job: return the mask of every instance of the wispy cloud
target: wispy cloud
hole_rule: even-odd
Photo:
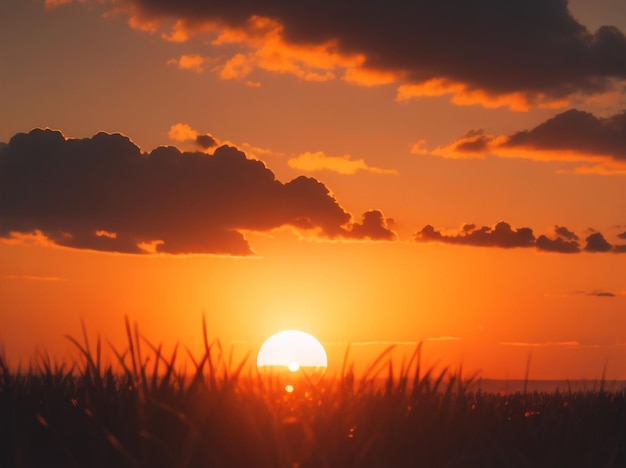
[[[573,294],[578,295],[583,295],[595,297],[601,297],[612,298],[616,297],[621,294],[619,292],[615,292],[603,290],[593,290],[591,291],[577,291]]]
[[[500,342],[499,344],[503,346],[522,347],[560,347],[575,348],[581,346],[580,342],[576,341],[559,341],[555,342]]]
[[[293,168],[307,172],[328,171],[335,172],[346,175],[351,175],[360,171],[378,174],[396,175],[397,171],[393,169],[386,169],[370,166],[362,159],[353,159],[351,155],[335,156],[329,156],[321,152],[306,152],[299,155],[288,160],[288,165]]]
[[[403,341],[383,340],[378,341],[368,341],[352,342],[349,344],[356,346],[398,346],[416,346],[420,343],[417,341]]]
[[[551,297],[562,297],[581,296],[585,296],[603,298],[615,298],[621,296],[626,296],[626,291],[613,291],[601,289],[596,289],[592,290],[579,290],[571,292],[567,292],[547,294]]]
[[[30,281],[53,282],[61,282],[69,280],[63,277],[56,276],[35,275],[5,275],[0,278],[8,280]]]
[[[599,297],[616,297],[616,294],[611,292],[605,291],[593,291],[595,292],[587,293],[587,295]]]
[[[429,337],[422,340],[383,340],[361,341],[354,341],[350,342],[346,341],[338,342],[326,342],[323,344],[333,346],[345,346],[349,345],[354,346],[408,346],[415,347],[424,342],[445,342],[460,341],[461,337],[451,336],[438,336],[434,337]]]
[[[200,55],[196,54],[184,54],[177,58],[168,59],[167,64],[169,65],[173,65],[177,67],[182,70],[190,70],[198,73],[202,73],[206,68],[212,64],[216,63],[216,59],[213,59],[209,57],[204,57]]]
[[[62,5],[66,5],[71,3],[76,2],[86,3],[89,0],[44,0],[44,4],[47,9],[51,9]]]
[[[452,336],[437,336],[439,337],[434,337],[426,338],[425,342],[426,341],[458,341],[462,339],[460,337]]]

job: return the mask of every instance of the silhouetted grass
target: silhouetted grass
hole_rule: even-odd
[[[626,467],[626,392],[594,391],[499,394],[481,392],[470,379],[456,373],[421,368],[419,346],[410,362],[395,370],[385,351],[358,379],[346,361],[340,375],[313,380],[303,377],[297,392],[287,394],[278,377],[243,371],[245,362],[231,364],[217,342],[209,342],[204,322],[204,353],[199,360],[189,354],[193,367],[190,377],[179,372],[178,346],[168,355],[145,339],[126,321],[128,347],[125,351],[114,350],[119,366],[102,366],[100,340],[92,350],[85,332],[82,343],[70,337],[83,357],[76,367],[55,364],[45,354],[30,369],[11,371],[0,356],[0,467],[302,467]]]

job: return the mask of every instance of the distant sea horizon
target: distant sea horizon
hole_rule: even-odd
[[[599,391],[616,392],[626,390],[626,380],[596,379],[554,379],[550,380],[546,379],[502,379],[480,378],[474,381],[470,387],[471,391],[479,390],[491,393],[513,393],[526,391],[529,392],[562,392]]]

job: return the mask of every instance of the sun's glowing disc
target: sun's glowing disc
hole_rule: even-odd
[[[290,372],[296,372],[303,367],[327,367],[327,357],[325,349],[319,341],[314,337],[307,333],[295,330],[287,330],[275,334],[270,337],[263,343],[258,352],[257,357],[257,367],[270,366],[286,367]]]

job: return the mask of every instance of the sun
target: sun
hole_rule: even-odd
[[[257,357],[257,367],[273,366],[276,367],[285,367],[291,372],[296,372],[303,368],[327,368],[327,355],[323,346],[316,338],[309,334],[298,330],[286,330],[277,333],[271,336],[263,343],[258,352]]]

